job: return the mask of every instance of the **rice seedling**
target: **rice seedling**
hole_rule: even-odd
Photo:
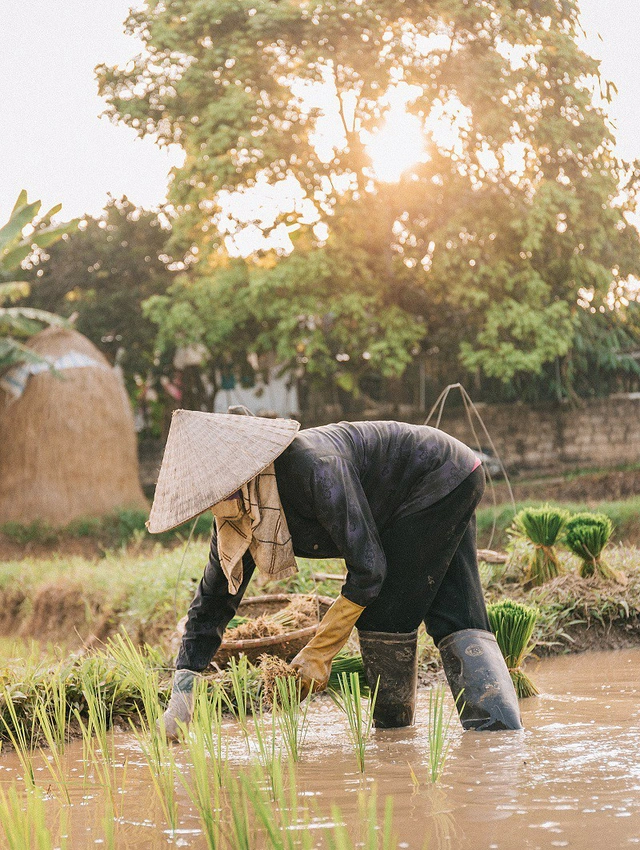
[[[222,692],[223,699],[229,710],[237,720],[247,741],[248,741],[248,729],[247,720],[251,710],[252,702],[252,691],[250,685],[252,674],[248,660],[245,655],[241,655],[238,659],[232,658],[229,663],[227,670],[230,694],[225,687]]]
[[[216,765],[214,771],[211,771],[207,754],[211,749],[211,731],[208,727],[208,721],[210,717],[209,702],[204,681],[200,680],[196,685],[194,718],[189,735],[185,736],[189,756],[190,768],[188,777],[182,769],[177,770],[179,780],[187,792],[198,813],[207,847],[211,850],[216,850],[220,845],[220,813],[221,765]]]
[[[156,724],[149,728],[145,728],[144,718],[140,716],[142,728],[140,731],[131,723],[132,730],[142,753],[148,765],[154,789],[159,800],[170,831],[174,833],[178,825],[178,813],[175,783],[176,777],[176,764],[163,724]]]
[[[364,834],[352,839],[344,821],[340,810],[336,805],[331,808],[332,819],[335,824],[331,830],[327,832],[326,840],[329,850],[354,850],[358,848],[365,850],[394,850],[398,846],[397,841],[393,833],[393,802],[390,796],[386,797],[382,828],[378,826],[377,809],[377,798],[374,791],[367,795],[361,794],[359,798],[360,822],[364,824]]]
[[[227,846],[236,850],[254,850],[256,845],[255,834],[255,829],[252,823],[249,812],[249,799],[244,787],[240,780],[235,778],[230,778],[227,787],[227,797],[231,818],[226,839]]]
[[[50,753],[41,752],[45,764],[51,776],[53,782],[69,806],[71,801],[68,789],[68,783],[66,773],[66,768],[63,757],[64,751],[64,735],[61,745],[56,724],[49,711],[49,701],[38,700],[34,709],[34,717]]]
[[[207,752],[214,766],[216,781],[218,785],[222,785],[228,766],[226,758],[226,739],[223,734],[222,727],[222,718],[223,700],[222,689],[216,684],[211,688],[206,678],[198,677],[194,684],[194,710],[191,728],[195,733],[201,735]]]
[[[290,676],[276,678],[273,706],[273,711],[288,753],[294,762],[299,761],[302,747],[308,731],[309,723],[308,718],[309,700],[302,701],[302,683],[299,678]]]
[[[526,582],[533,586],[538,586],[558,576],[562,572],[555,547],[559,535],[567,519],[568,515],[566,511],[546,505],[539,507],[527,507],[518,512],[514,518],[513,525],[516,534],[527,539],[531,545],[527,554]]]
[[[312,850],[314,843],[311,832],[305,828],[309,822],[309,814],[306,808],[300,808],[293,763],[289,761],[289,780],[287,793],[280,763],[275,766],[275,785],[276,791],[272,799],[268,799],[264,792],[261,771],[255,770],[241,776],[241,782],[244,793],[250,801],[257,822],[265,832],[270,850]]]
[[[35,736],[35,713],[31,717],[31,723],[18,716],[17,699],[24,699],[25,695],[18,691],[13,692],[8,686],[4,685],[2,695],[5,710],[8,717],[4,714],[0,715],[0,719],[5,729],[7,736],[15,750],[21,766],[25,785],[30,790],[35,789],[35,776],[32,758]]]
[[[112,722],[112,711],[109,705],[106,691],[99,671],[95,667],[80,670],[80,680],[87,713],[87,722],[86,727],[88,738],[94,738],[102,759],[108,763],[112,762],[112,749],[109,744],[108,730]]]
[[[21,796],[13,784],[7,791],[0,787],[0,822],[7,844],[8,850],[50,850],[59,845],[46,823],[46,813],[43,795],[36,790],[32,790]]]
[[[159,692],[158,672],[147,663],[144,655],[133,643],[128,635],[118,634],[107,643],[107,651],[119,667],[124,680],[132,684],[140,697],[144,714],[144,718],[149,728],[153,728],[160,717],[161,711],[158,698]]]
[[[108,648],[113,657],[134,684],[142,700],[142,709],[138,708],[139,730],[130,717],[130,724],[138,744],[149,767],[153,785],[170,829],[173,833],[177,827],[177,802],[175,790],[176,765],[161,717],[158,670],[151,667],[145,661],[145,657],[135,646],[128,636],[118,635],[109,642]]]
[[[428,756],[429,778],[434,785],[439,781],[442,775],[450,747],[450,730],[452,719],[456,711],[455,706],[445,715],[445,700],[446,688],[441,685],[430,690],[429,695],[428,728],[429,752]]]
[[[518,697],[523,698],[537,695],[539,692],[533,682],[522,669],[522,665],[527,656],[533,651],[535,645],[531,640],[538,616],[538,612],[535,608],[518,603],[511,600],[502,600],[487,607],[490,625],[507,665]]]
[[[353,672],[358,674],[359,679],[361,696],[365,697],[369,697],[369,689],[365,675],[361,656],[342,649],[335,657],[332,663],[331,671],[327,687],[328,690],[340,692],[340,675],[343,673],[349,674]]]
[[[258,748],[258,760],[267,777],[271,791],[272,798],[275,802],[277,791],[277,782],[281,749],[277,744],[277,722],[272,712],[265,712],[264,701],[260,700],[259,708],[253,710],[254,728],[254,735]]]
[[[595,575],[605,579],[625,583],[626,579],[622,573],[612,568],[602,557],[602,553],[613,532],[613,525],[610,519],[603,514],[583,512],[575,515],[566,523],[565,536],[565,542],[569,549],[581,559],[580,572],[581,577],[587,578]]]
[[[339,674],[339,693],[330,691],[330,695],[335,703],[346,715],[350,740],[354,748],[359,771],[364,774],[366,749],[373,726],[373,717],[378,688],[378,683],[367,701],[367,709],[363,705],[363,696],[360,689],[360,680],[357,672]]]

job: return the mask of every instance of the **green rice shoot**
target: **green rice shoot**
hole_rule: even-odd
[[[577,556],[581,559],[580,572],[581,577],[586,578],[598,576],[604,579],[624,583],[625,579],[623,574],[609,566],[602,557],[602,553],[613,532],[613,525],[611,521],[606,515],[599,513],[582,512],[571,517],[566,523],[565,540],[567,547]]]
[[[343,673],[339,675],[340,693],[329,691],[330,695],[336,705],[346,714],[349,736],[355,752],[358,769],[363,774],[365,770],[365,756],[374,721],[374,712],[378,689],[378,682],[374,691],[368,698],[366,709],[363,704],[364,697],[360,690],[360,680],[357,672]]]
[[[518,699],[537,695],[539,692],[535,685],[522,668],[523,662],[533,650],[535,645],[531,640],[538,616],[538,612],[535,608],[510,600],[504,600],[487,606],[489,622],[510,673]]]
[[[517,513],[513,521],[514,534],[529,541],[526,569],[526,582],[532,586],[539,586],[561,574],[561,567],[556,550],[555,545],[568,517],[567,511],[546,504],[540,507],[527,507]]]
[[[446,689],[443,684],[430,689],[429,696],[428,731],[429,745],[429,755],[428,760],[430,781],[434,784],[438,783],[442,775],[448,754],[450,743],[450,730],[452,719],[456,712],[455,705],[445,716],[445,699]]]

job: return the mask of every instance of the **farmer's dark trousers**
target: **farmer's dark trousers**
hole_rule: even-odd
[[[388,566],[387,574],[379,595],[363,612],[356,625],[359,630],[398,633],[413,632],[423,621],[435,644],[451,633],[470,628],[490,631],[477,564],[475,510],[484,492],[485,479],[482,467],[478,467],[452,492],[431,506],[397,521],[380,536]]]
[[[413,631],[424,621],[428,632],[436,643],[452,632],[470,628],[490,630],[477,567],[475,509],[483,494],[485,482],[483,469],[479,467],[448,495],[429,507],[396,521],[380,536],[389,569],[379,595],[364,611],[356,624],[359,630],[404,633]],[[204,670],[220,646],[225,627],[236,611],[255,568],[253,560],[248,554],[243,560],[244,573],[242,586],[236,595],[229,594],[226,578],[219,564],[216,536],[212,538],[209,560],[189,611],[185,633],[176,662],[176,669]]]

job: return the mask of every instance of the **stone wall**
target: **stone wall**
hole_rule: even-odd
[[[626,464],[640,463],[640,394],[634,393],[584,402],[583,406],[577,407],[561,404],[533,408],[523,405],[479,405],[478,410],[496,448],[507,468],[526,470],[558,470],[591,467],[609,467]],[[471,445],[478,444],[470,430],[463,410],[448,408],[442,417],[441,428]],[[481,445],[487,448],[487,441],[478,428]]]

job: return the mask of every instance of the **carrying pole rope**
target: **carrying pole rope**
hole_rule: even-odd
[[[484,436],[493,454],[499,465],[501,472],[504,477],[512,507],[515,515],[516,506],[511,484],[502,460],[475,404],[462,384],[458,382],[447,386],[440,394],[430,411],[424,423],[427,426],[437,410],[435,427],[439,429],[443,414],[445,405],[451,391],[457,388],[460,392],[465,413],[477,451],[482,451],[482,445],[474,424],[473,415],[475,415]],[[494,511],[493,515],[492,528],[488,548],[491,548],[496,529],[497,519],[497,499],[494,481],[489,470],[485,468],[491,491]]]

